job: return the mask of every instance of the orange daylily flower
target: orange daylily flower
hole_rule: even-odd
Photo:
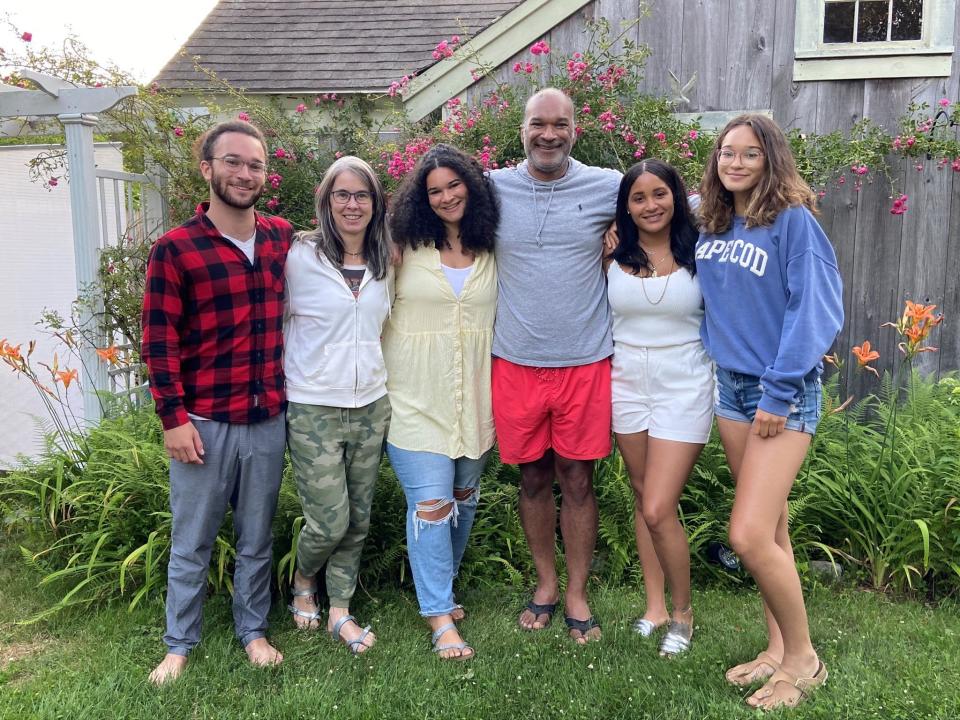
[[[72,381],[78,380],[78,370],[74,369],[72,370],[65,370],[56,372],[57,377],[64,385],[65,389],[68,389]]]
[[[861,366],[878,359],[880,357],[879,352],[872,350],[871,344],[869,340],[865,340],[860,346],[854,346],[852,349],[852,353],[857,357],[858,361]]]
[[[905,305],[904,318],[919,323],[925,320],[934,320],[933,312],[937,305],[924,305],[907,300]]]
[[[1,355],[15,362],[19,362],[22,360],[22,356],[20,352],[20,344],[13,346],[5,338],[0,341],[0,355]]]
[[[857,359],[858,366],[863,369],[871,372],[879,377],[877,370],[867,364],[880,358],[879,352],[872,350],[870,341],[866,340],[859,346],[854,346],[851,351]]]
[[[111,347],[101,349],[97,347],[96,351],[97,355],[103,360],[111,365],[115,365],[119,364],[119,349],[114,345],[109,346]]]

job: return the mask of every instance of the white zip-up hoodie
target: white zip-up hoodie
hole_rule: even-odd
[[[393,270],[382,280],[374,280],[368,271],[364,274],[358,296],[354,297],[339,269],[334,267],[324,255],[317,256],[314,243],[307,241],[295,241],[290,249],[286,264],[286,309],[284,327],[284,366],[287,396],[290,401],[306,404],[357,408],[368,404],[386,395],[386,373],[380,340],[383,326],[391,309],[390,280]]]

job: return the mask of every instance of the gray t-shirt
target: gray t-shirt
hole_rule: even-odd
[[[601,266],[602,236],[614,217],[621,174],[617,171],[589,166],[570,158],[567,171],[561,179],[547,182],[536,180],[528,173],[526,160],[516,167],[496,170],[491,173],[501,204],[501,218],[496,240],[496,256],[499,292],[492,354],[520,365],[539,367],[566,367],[591,363],[612,355],[611,320]]]

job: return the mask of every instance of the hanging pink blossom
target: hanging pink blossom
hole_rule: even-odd
[[[944,97],[945,98],[941,98],[938,102],[938,104],[941,108],[945,108],[947,107],[951,104],[949,99]]]
[[[56,177],[52,177],[47,180],[47,185],[52,188],[57,187],[58,183],[58,178]]]
[[[693,129],[689,131],[689,138],[693,140],[697,140],[699,135],[697,129]]]
[[[177,137],[183,137],[184,133],[184,129],[182,127],[178,126],[173,128],[173,134]]]
[[[548,45],[545,41],[541,40],[531,45],[530,50],[531,54],[538,55],[544,54],[549,54],[550,50]]]
[[[951,167],[954,172],[960,172],[960,157],[956,157],[953,161],[952,160]]]
[[[534,66],[530,63],[529,62],[525,64],[524,69],[527,74],[530,74],[534,72]]]
[[[896,215],[901,215],[907,212],[907,195],[901,194],[898,198],[894,199],[893,203],[890,209],[890,213]]]
[[[276,173],[272,173],[267,178],[268,182],[273,189],[278,189],[283,179],[281,175]]]
[[[22,41],[27,42],[31,42],[33,37],[31,32],[23,32],[21,36]]]
[[[278,206],[279,208],[280,202],[279,200],[275,195],[266,202],[266,206],[270,211],[274,211]]]
[[[520,73],[522,70],[523,65],[519,62],[517,62],[513,65],[512,69],[514,73]]]
[[[274,157],[281,159],[288,157],[288,154],[283,147],[278,147],[274,153]]]
[[[306,112],[307,108],[305,104],[301,103],[300,102],[295,109],[296,112],[300,114]]]
[[[250,118],[249,114],[245,112],[240,112],[237,117],[240,120],[245,122],[249,122]]]

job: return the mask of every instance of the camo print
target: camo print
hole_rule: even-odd
[[[332,606],[348,607],[356,587],[362,548],[370,525],[370,513],[385,435],[390,419],[389,399],[385,396],[361,408],[340,408],[289,402],[287,432],[293,470],[303,508],[305,522],[299,537],[297,554],[298,568],[305,577],[313,577],[326,562],[326,588]]]

